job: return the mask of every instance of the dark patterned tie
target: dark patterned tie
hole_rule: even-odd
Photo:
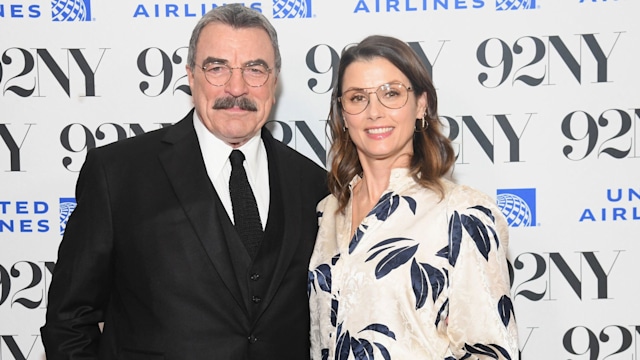
[[[231,163],[232,168],[229,183],[229,187],[235,225],[235,228],[240,236],[252,260],[257,253],[263,236],[263,232],[260,218],[255,198],[249,184],[243,164],[245,157],[241,151],[237,150],[233,150],[229,158]]]

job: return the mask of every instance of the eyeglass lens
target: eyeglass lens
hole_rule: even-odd
[[[223,86],[231,79],[232,73],[235,69],[241,71],[242,76],[246,84],[253,87],[259,87],[265,84],[269,76],[270,71],[271,70],[260,64],[241,67],[231,67],[221,64],[209,64],[202,68],[204,72],[206,80],[211,84],[215,86]]]
[[[353,115],[358,114],[365,110],[370,101],[370,94],[375,93],[380,103],[384,106],[391,109],[397,109],[402,107],[407,103],[409,89],[400,83],[390,83],[388,84],[383,84],[374,91],[369,91],[366,89],[352,89],[345,92],[341,98],[341,102],[343,110],[348,113]]]

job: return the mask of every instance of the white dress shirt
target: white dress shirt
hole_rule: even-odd
[[[229,191],[229,182],[231,171],[229,156],[233,148],[211,133],[204,125],[194,110],[193,122],[196,133],[209,178],[214,187],[232,222],[235,223]],[[237,150],[242,151],[245,157],[244,165],[250,185],[255,196],[263,229],[265,229],[269,206],[270,194],[267,154],[259,131],[255,136]]]

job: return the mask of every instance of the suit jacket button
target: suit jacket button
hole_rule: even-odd
[[[252,281],[256,281],[259,280],[260,276],[259,274],[255,273],[251,275],[250,278]]]
[[[250,335],[248,338],[249,343],[253,344],[254,343],[258,341],[257,337],[253,336],[255,335]]]
[[[258,296],[253,296],[252,298],[252,302],[256,303],[256,304],[260,303],[262,299]]]

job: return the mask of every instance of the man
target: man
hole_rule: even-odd
[[[77,206],[68,223],[51,284],[46,322],[41,331],[47,359],[185,359],[309,359],[309,320],[306,282],[308,262],[317,233],[316,203],[327,194],[325,170],[273,138],[263,127],[275,102],[276,84],[281,62],[275,30],[260,13],[237,4],[218,7],[206,14],[194,29],[190,43],[187,71],[195,108],[183,120],[173,126],[90,151],[80,173],[76,190]],[[241,210],[230,193],[234,188],[234,171],[246,171],[257,205],[257,233],[246,237],[239,223],[252,216],[235,214]],[[233,170],[228,157],[234,149],[241,150],[246,160]]]

